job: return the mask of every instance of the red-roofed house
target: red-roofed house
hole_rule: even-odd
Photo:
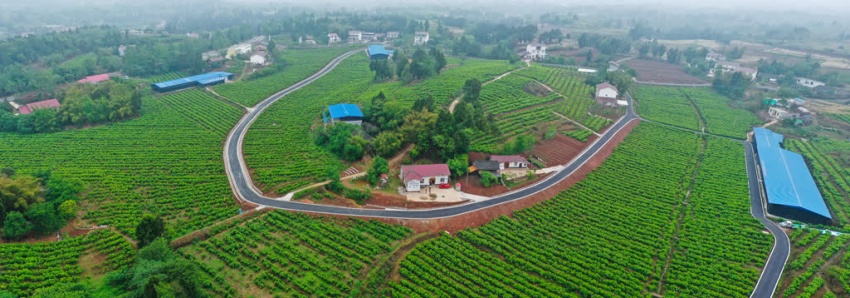
[[[95,84],[101,82],[109,80],[110,78],[109,74],[97,74],[99,75],[87,76],[86,78],[76,81],[79,83],[91,83]]]
[[[527,159],[521,156],[517,155],[501,156],[503,155],[492,155],[490,158],[491,161],[495,161],[499,163],[499,170],[503,170],[507,168],[528,168],[528,163]]]
[[[61,106],[57,99],[50,99],[48,100],[30,103],[19,107],[18,112],[25,115],[30,114],[39,109],[58,108]]]
[[[606,82],[596,85],[596,98],[597,102],[605,106],[613,106],[617,104],[618,91],[616,87],[607,82]]]
[[[407,192],[417,192],[421,190],[421,186],[436,185],[449,183],[450,170],[446,164],[432,164],[428,165],[418,165],[402,166],[400,175]]]

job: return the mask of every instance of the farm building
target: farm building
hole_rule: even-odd
[[[370,45],[367,49],[367,53],[371,61],[372,60],[385,60],[387,59],[391,56],[391,52],[387,50],[382,46],[378,45]]]
[[[600,84],[596,85],[596,101],[604,106],[613,106],[617,104],[618,91],[616,87],[609,83],[605,82]]]
[[[401,166],[400,177],[404,184],[407,192],[416,192],[420,191],[422,186],[436,185],[449,183],[449,179],[450,171],[447,164],[431,164],[427,165],[417,165]]]
[[[545,59],[547,55],[546,52],[546,45],[537,43],[531,43],[526,46],[526,50],[521,54],[524,59],[535,60]]]
[[[225,72],[211,72],[209,73],[163,82],[151,84],[152,89],[157,92],[169,92],[196,86],[208,86],[223,83],[233,78],[233,74]]]
[[[492,155],[490,158],[491,161],[495,161],[499,163],[499,170],[510,169],[524,169],[528,167],[528,163],[527,159],[521,156],[517,155],[511,155],[507,156],[499,155]]]
[[[811,223],[824,224],[829,224],[832,220],[830,213],[818,189],[806,164],[801,155],[784,149],[781,146],[784,136],[763,128],[754,128],[756,148],[768,201],[768,212],[774,215]]]
[[[330,33],[326,36],[328,36],[328,43],[330,44],[335,43],[339,43],[341,40],[337,33]]]
[[[98,75],[88,76],[82,79],[77,81],[77,83],[90,83],[94,84],[105,81],[109,80],[110,78],[109,74],[100,74]]]
[[[814,88],[827,85],[823,82],[805,78],[798,78],[797,77],[796,82],[798,85],[810,88]]]
[[[327,123],[333,124],[337,122],[342,122],[357,125],[361,125],[364,115],[358,106],[354,104],[341,103],[341,104],[330,105],[323,115],[324,122]]]
[[[475,160],[472,166],[468,168],[469,173],[473,173],[478,172],[480,175],[480,171],[485,171],[493,173],[496,177],[500,176],[499,171],[502,165],[500,162],[493,160]]]
[[[59,108],[61,105],[57,99],[51,99],[47,100],[30,103],[22,106],[17,107],[17,113],[25,115],[32,114],[36,110],[42,109],[46,109]]]
[[[264,65],[266,62],[266,52],[262,51],[258,51],[251,56],[249,60],[251,64],[258,65]]]
[[[363,38],[363,33],[360,31],[349,31],[348,40],[351,43],[360,42]]]
[[[421,45],[426,44],[430,40],[430,36],[428,32],[415,32],[414,39],[414,45]]]
[[[390,31],[386,33],[386,39],[395,39],[399,37],[399,32],[395,31]]]

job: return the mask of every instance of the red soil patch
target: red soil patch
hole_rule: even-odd
[[[452,233],[469,228],[482,225],[500,216],[511,216],[514,211],[530,207],[538,203],[549,199],[580,181],[588,174],[594,170],[610,156],[618,144],[623,141],[633,128],[638,125],[639,121],[635,120],[629,123],[603,147],[586,163],[570,176],[549,188],[528,197],[518,200],[491,207],[474,212],[443,219],[425,220],[388,219],[382,218],[375,219],[387,223],[408,226],[417,233],[447,231]],[[325,215],[317,214],[317,216],[347,218],[347,216]]]
[[[550,140],[546,140],[535,146],[531,153],[531,155],[539,157],[543,160],[547,167],[558,165],[564,165],[574,158],[591,143],[598,137],[595,135],[591,135],[588,139],[588,143],[583,143],[579,141],[562,134],[556,134],[555,138]]]
[[[668,83],[679,84],[697,84],[706,83],[706,82],[696,77],[690,75],[685,72],[682,66],[672,64],[664,62],[639,59],[632,59],[624,63],[638,72],[638,76],[637,79],[642,82]]]
[[[535,179],[526,181],[521,184],[510,189],[500,184],[487,187],[480,183],[479,175],[473,174],[468,177],[464,176],[457,182],[461,184],[463,192],[475,195],[484,196],[494,196],[509,192],[510,191],[522,188],[534,183],[549,175],[540,175]]]
[[[465,202],[408,202],[405,197],[400,195],[396,195],[378,192],[373,192],[373,197],[366,201],[367,206],[395,207],[411,209],[428,208],[432,208],[455,205],[461,204]]]

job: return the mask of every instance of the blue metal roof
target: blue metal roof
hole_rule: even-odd
[[[780,145],[784,139],[783,135],[775,133],[767,129],[755,127],[754,132],[760,164],[769,203],[803,209],[831,219],[828,209],[802,156],[796,153],[783,149]]]
[[[370,45],[367,50],[369,56],[380,55],[384,55],[389,56],[390,54],[383,46],[377,45]]]
[[[232,73],[222,72],[211,72],[207,73],[168,81],[152,84],[158,88],[167,88],[172,86],[179,85],[191,82],[198,82],[204,84],[218,80],[223,79],[221,78],[232,76]]]
[[[346,117],[364,117],[363,113],[357,105],[352,104],[340,103],[342,104],[337,104],[329,106],[328,109],[330,113],[330,118],[335,119]]]

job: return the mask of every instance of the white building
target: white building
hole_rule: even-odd
[[[600,84],[596,85],[596,99],[598,103],[604,106],[611,106],[618,105],[617,98],[619,93],[616,87],[607,82],[605,82]]]
[[[400,177],[405,186],[406,192],[417,192],[421,190],[422,186],[437,185],[449,183],[450,170],[446,164],[432,164],[428,165],[417,165],[401,166]]]
[[[327,35],[328,37],[329,44],[337,43],[341,42],[341,40],[337,33],[330,33]]]
[[[758,73],[757,69],[752,68],[744,67],[738,63],[731,62],[725,61],[718,61],[715,68],[709,70],[708,77],[714,77],[716,70],[720,70],[724,73],[729,73],[740,72],[744,75],[748,77],[752,80],[756,79]]]
[[[354,43],[356,42],[360,42],[363,38],[363,33],[360,31],[349,31],[348,38],[348,42]]]
[[[422,45],[428,43],[430,39],[429,40],[430,36],[428,32],[415,32],[414,39],[414,45]]]
[[[399,37],[399,32],[395,31],[391,31],[386,33],[386,38],[389,39],[395,39]]]
[[[490,158],[491,161],[495,161],[499,163],[499,170],[510,169],[524,169],[528,167],[528,163],[527,159],[521,156],[517,155],[504,156],[502,155],[492,155]]]
[[[367,42],[370,41],[376,41],[376,34],[373,32],[363,32],[362,35],[362,40]]]
[[[259,65],[263,65],[266,63],[266,59],[264,55],[256,54],[255,54],[250,57],[250,63],[252,64]]]
[[[813,88],[826,85],[826,83],[810,79],[804,78],[797,78],[796,81],[797,84],[805,87],[812,88]]]
[[[771,106],[768,111],[769,115],[775,119],[781,120],[793,116],[793,114],[787,110],[783,108],[774,106]]]
[[[234,45],[229,48],[228,48],[226,57],[231,60],[234,56],[243,54],[247,54],[252,52],[252,45],[249,43],[245,43],[241,44],[238,44]]]
[[[522,53],[524,59],[536,60],[540,60],[545,59],[547,55],[546,52],[546,45],[537,43],[531,43],[526,46],[526,51]]]

